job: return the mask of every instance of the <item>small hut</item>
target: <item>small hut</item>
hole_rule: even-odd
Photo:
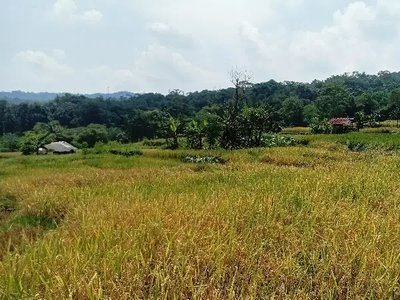
[[[354,119],[352,118],[336,118],[329,120],[329,122],[333,127],[333,133],[345,133],[350,131],[353,129]]]
[[[45,149],[49,152],[56,154],[68,154],[77,153],[75,152],[79,149],[64,141],[60,141],[58,142],[54,142],[44,146]]]

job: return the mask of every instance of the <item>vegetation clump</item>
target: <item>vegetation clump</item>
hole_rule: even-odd
[[[139,155],[143,155],[143,151],[139,150],[140,149],[132,150],[125,150],[113,149],[108,151],[110,152],[110,153],[115,155],[119,155],[127,157],[130,157]]]
[[[59,213],[55,214],[48,211],[37,212],[21,210],[17,201],[17,197],[10,193],[0,192],[0,261],[8,254],[18,250],[22,251],[26,245],[38,239],[43,235],[45,231],[55,229],[60,225],[64,215]]]
[[[268,148],[277,147],[289,147],[297,145],[297,141],[292,137],[281,136],[273,135],[266,135],[262,137],[261,146],[264,147]]]
[[[0,192],[0,213],[9,213],[14,212],[17,208],[17,199],[14,195],[2,192]]]
[[[362,152],[367,150],[371,147],[367,144],[369,143],[354,141],[346,141],[345,145],[347,146],[350,151],[357,152]]]
[[[210,163],[223,164],[226,162],[221,158],[217,157],[203,156],[187,156],[183,158],[183,161],[190,163],[201,163],[205,164]]]

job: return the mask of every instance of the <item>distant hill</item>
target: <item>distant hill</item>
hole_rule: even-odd
[[[14,91],[10,92],[0,92],[0,99],[8,100],[9,102],[18,103],[29,101],[32,102],[45,102],[53,100],[56,96],[60,95],[64,95],[66,93],[52,93],[44,92],[38,93],[18,91]],[[137,95],[131,92],[123,91],[107,94],[100,93],[90,94],[83,94],[90,98],[95,98],[99,97],[110,98],[118,99],[125,96],[133,96]]]

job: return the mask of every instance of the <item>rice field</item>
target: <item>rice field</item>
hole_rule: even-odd
[[[230,152],[219,150],[200,151],[143,149],[143,155],[130,157],[107,154],[79,154],[68,156],[21,157],[17,155],[0,155],[0,299],[347,299],[396,299],[400,297],[400,182],[399,178],[400,158],[395,152],[386,155],[372,151],[351,151],[339,140],[312,136],[309,145],[283,148],[241,150]],[[218,157],[222,163],[188,163],[181,158],[192,155]],[[369,142],[387,143],[389,138],[368,133]],[[394,133],[391,142],[398,144]]]

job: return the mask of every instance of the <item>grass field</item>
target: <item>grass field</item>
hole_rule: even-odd
[[[0,298],[5,299],[309,299],[387,299],[400,297],[400,182],[399,178],[400,158],[395,152],[387,155],[371,151],[353,152],[344,145],[345,136],[306,136],[310,141],[308,146],[233,151],[199,151],[143,149],[143,155],[127,157],[117,155],[81,153],[69,156],[22,157],[14,154],[0,154]],[[358,134],[346,136],[376,145],[400,145],[397,134]],[[191,155],[218,156],[223,164],[187,164],[181,159]]]
[[[364,145],[370,150],[381,150],[386,152],[389,151],[396,151],[400,150],[400,133],[376,133],[354,132],[352,133],[337,135],[332,134],[328,135],[323,134],[319,135],[292,136],[298,141],[303,142],[305,141],[311,145],[309,146],[318,146],[318,144],[330,143],[343,144],[341,145],[356,144]]]

